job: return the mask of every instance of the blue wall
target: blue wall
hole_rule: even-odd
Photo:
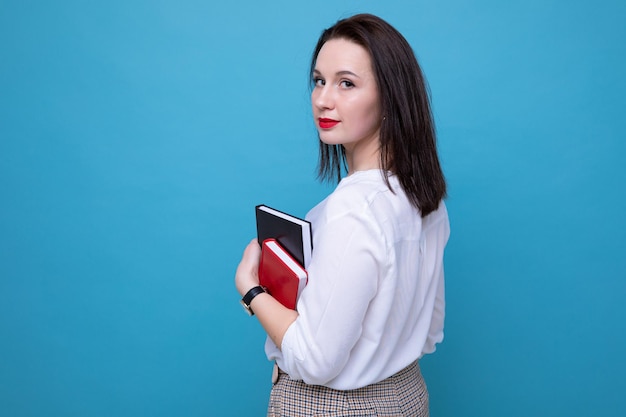
[[[302,215],[330,190],[315,182],[316,139],[309,111],[306,64],[321,29],[354,12],[367,11],[381,15],[402,31],[415,48],[431,85],[443,163],[449,182],[452,235],[446,257],[448,309],[446,339],[437,352],[421,361],[431,392],[432,416],[625,416],[626,288],[625,158],[626,154],[626,2],[614,1],[336,1],[311,2],[234,0],[219,3],[195,0],[164,1],[48,2],[0,0],[0,415],[5,416],[216,416],[265,415],[271,365],[264,360],[262,329],[241,311],[232,278],[243,247],[254,234],[253,205],[263,202]]]

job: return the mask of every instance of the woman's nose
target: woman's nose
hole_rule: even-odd
[[[334,104],[334,100],[332,90],[328,86],[320,86],[316,87],[312,94],[312,101],[315,106],[321,109],[333,108]]]

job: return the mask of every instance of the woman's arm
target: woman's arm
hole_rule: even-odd
[[[294,310],[288,309],[270,295],[266,293],[262,293],[255,297],[252,301],[250,305],[262,326],[276,346],[280,348],[285,334],[290,325],[297,319],[298,313]],[[235,282],[238,292],[243,296],[252,288],[259,285],[258,269],[261,252],[260,246],[257,240],[253,239],[248,245],[245,250],[241,261],[236,271]]]

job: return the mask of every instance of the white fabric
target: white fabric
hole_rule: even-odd
[[[450,233],[446,206],[441,202],[439,208],[423,219],[407,198],[394,175],[389,178],[395,193],[390,192],[379,169],[355,173],[343,179],[333,193],[309,212],[306,218],[312,222],[314,254],[308,269],[309,281],[297,304],[299,316],[284,335],[281,352],[268,337],[265,348],[268,359],[273,360],[293,379],[300,379],[307,383],[343,390],[354,389],[378,382],[401,370],[423,355],[435,351],[435,344],[443,340],[444,304],[443,252]]]

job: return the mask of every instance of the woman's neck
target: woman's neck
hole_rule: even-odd
[[[378,138],[375,139],[366,143],[360,143],[355,146],[344,145],[346,159],[348,170],[348,175],[360,171],[364,171],[374,169],[381,169],[380,146]]]

